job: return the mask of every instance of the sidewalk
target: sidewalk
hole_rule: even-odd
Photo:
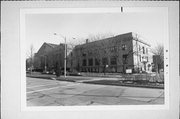
[[[82,76],[95,77],[101,77],[114,78],[121,78],[123,74],[119,73],[82,73],[81,72]]]
[[[56,76],[54,75],[45,74],[37,73],[33,73],[31,74],[26,74],[26,77],[36,78],[40,78],[47,79],[56,78]]]
[[[88,76],[66,76],[66,78],[63,76],[58,77],[58,78],[54,75],[41,74],[37,74],[33,75],[34,74],[28,74],[27,77],[36,78],[40,78],[52,80],[67,81],[72,82],[83,83],[94,84],[103,85],[107,85],[124,86],[135,87],[152,88],[158,88],[162,89],[164,88],[164,84],[147,83],[146,84],[146,80],[144,80],[144,83],[142,82],[139,83],[138,81],[140,80],[137,80],[137,82],[132,82],[132,79],[128,80],[121,76],[122,77],[100,77],[90,76],[92,77]]]
[[[111,81],[116,80],[117,81],[118,80],[122,80],[119,78],[115,78],[101,77],[92,77],[88,76],[90,77],[82,76],[67,76],[66,78],[63,76],[60,77],[55,79],[60,80],[67,80],[65,81],[70,80],[74,80],[72,81],[82,83],[86,82],[90,82],[103,80],[107,80]]]

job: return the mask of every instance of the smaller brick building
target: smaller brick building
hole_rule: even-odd
[[[44,43],[35,55],[34,60],[34,67],[36,70],[47,71],[52,71],[56,69],[57,68],[63,68],[64,66],[64,53],[65,55],[64,50],[65,46],[64,44],[60,44],[60,45],[48,43]]]

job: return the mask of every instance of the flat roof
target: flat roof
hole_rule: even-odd
[[[138,40],[134,39],[135,38],[140,35],[137,34],[132,32],[127,32],[129,33],[120,34],[115,36],[102,39],[90,42],[78,45],[74,48],[76,48],[87,45],[94,43],[99,42],[110,40],[112,40],[114,38],[126,35],[128,36],[129,35],[133,37],[133,41],[134,40],[142,43],[149,46],[151,45],[145,42],[141,40],[143,39],[136,39]]]

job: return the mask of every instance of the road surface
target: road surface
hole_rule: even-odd
[[[164,90],[162,89],[140,88],[132,87],[117,86],[105,85],[101,85],[87,84],[79,82],[72,82],[62,81],[50,80],[38,78],[31,78],[27,77],[27,106],[70,106],[77,105],[75,106],[86,105],[141,105],[164,104]]]

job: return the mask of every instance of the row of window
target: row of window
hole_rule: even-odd
[[[108,49],[110,52],[117,52],[117,51],[122,49],[123,50],[127,50],[127,46],[124,44],[121,45],[123,46],[115,46],[107,48],[104,49],[105,54]],[[93,54],[92,51],[88,51],[87,53],[82,53],[82,57],[83,55],[85,57],[88,53],[88,55],[92,55]],[[97,48],[94,52],[95,54],[97,52]]]
[[[114,46],[106,48],[103,48],[103,49],[106,54],[107,50],[109,50],[111,52],[116,52],[122,50],[127,50],[128,49],[126,44],[122,44],[121,46]],[[148,48],[143,47],[145,46],[138,45],[138,49],[137,50],[141,52],[142,50],[143,54],[148,54]],[[91,55],[95,53],[97,53],[98,50],[102,50],[100,49],[94,49],[94,51],[90,51],[90,50],[85,53],[86,52],[82,53],[82,56]],[[79,48],[81,49],[81,52],[83,52],[83,48]]]
[[[81,68],[81,72],[99,72],[99,69],[97,68]]]
[[[101,58],[103,59],[101,60],[97,58],[93,59],[94,58],[84,59],[83,58],[82,65],[83,66],[95,66],[93,65],[98,66],[101,64],[104,65],[108,65],[109,63],[107,62],[109,62],[107,57],[103,57],[105,58]],[[114,56],[110,58],[110,65],[117,65],[117,57]],[[122,58],[123,64],[127,64],[128,62],[128,55],[126,54],[122,56]],[[140,57],[140,62],[145,62],[143,61],[148,62],[148,56],[141,56],[140,54],[139,59]]]
[[[117,72],[117,68],[115,67],[111,68],[111,70],[106,70],[104,66],[104,68],[90,67],[84,67],[79,69],[81,70],[79,71],[84,72],[97,72],[95,73],[100,72]]]
[[[146,48],[146,51],[144,46],[141,47],[139,44],[139,50],[140,52],[142,48],[143,55],[144,54],[148,54],[148,48]]]
[[[84,59],[83,58],[82,65],[83,66],[94,66],[92,65],[98,66],[102,63],[102,65],[107,65],[108,63],[108,59],[109,58],[106,57],[102,58],[102,62],[101,61],[101,60],[97,58],[93,59],[94,58]],[[117,57],[111,57],[110,60],[110,64],[112,65],[116,65],[117,63]]]
[[[110,47],[108,48],[110,52],[116,52],[121,49],[123,50],[127,50],[127,46],[124,44],[122,44],[122,47],[114,46],[115,47]],[[139,51],[142,51],[144,55],[145,54],[148,54],[148,48],[145,48],[143,45],[142,48],[139,44]],[[86,54],[90,55],[94,54],[91,52],[93,51],[88,51],[88,53],[82,53],[82,56],[85,57],[88,55]],[[106,50],[105,48],[104,53],[106,53],[107,48]],[[96,53],[97,53],[97,51],[93,52]]]

